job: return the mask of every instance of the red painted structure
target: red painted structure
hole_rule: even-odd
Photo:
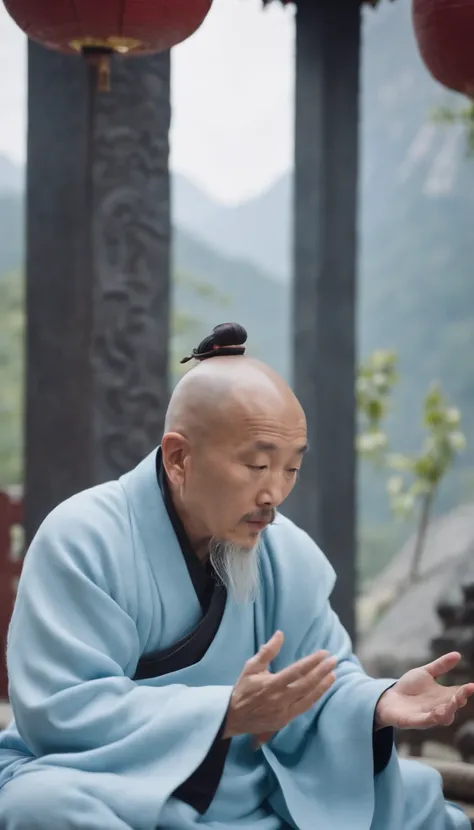
[[[7,698],[8,688],[5,658],[7,631],[13,607],[17,584],[21,570],[23,547],[22,535],[23,505],[21,499],[16,499],[4,492],[0,492],[0,698]]]
[[[119,53],[142,54],[164,51],[174,46],[192,35],[204,20],[211,6],[212,0],[4,0],[5,7],[20,28],[31,38],[50,48],[76,53],[88,48],[104,49]]]
[[[424,63],[435,79],[448,88],[474,98],[474,0],[413,0],[413,22],[419,49]]]

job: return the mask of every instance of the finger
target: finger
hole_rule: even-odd
[[[266,732],[261,734],[254,737],[253,744],[255,750],[259,750],[264,745],[269,742],[269,740],[273,737],[274,733],[272,732]]]
[[[306,675],[290,684],[287,687],[288,696],[296,700],[311,694],[316,688],[325,678],[325,677],[333,672],[337,664],[337,658],[331,656],[326,658],[314,668]]]
[[[290,705],[289,710],[292,719],[306,712],[329,691],[336,679],[336,675],[332,672],[323,678],[317,686],[312,689],[310,693],[308,693],[299,699],[295,701]]]
[[[461,656],[458,652],[451,652],[440,657],[423,667],[433,678],[439,677],[449,672],[459,663]]]
[[[329,657],[329,653],[324,650],[312,654],[294,663],[288,667],[276,673],[269,684],[269,691],[274,692],[285,690],[291,684],[305,677]]]
[[[450,701],[448,705],[454,709],[454,711],[465,706],[470,696],[466,687],[462,686],[457,689],[452,696]]]
[[[401,729],[415,728],[416,729],[427,729],[436,726],[447,726],[452,724],[459,709],[466,705],[469,698],[474,692],[474,684],[468,684],[458,688],[447,702],[437,706],[429,712],[425,713],[416,713],[405,717],[401,719],[398,725]]]
[[[399,716],[394,724],[398,728],[403,730],[410,729],[424,730],[443,725],[443,726],[450,725],[454,720],[456,708],[453,711],[450,702],[437,707],[427,713],[419,712]]]
[[[463,707],[474,694],[474,683],[467,683],[457,689],[456,695],[458,699],[464,701],[459,705]]]
[[[280,631],[276,631],[268,642],[261,646],[256,655],[247,661],[244,671],[245,674],[255,674],[266,670],[271,662],[275,659],[280,651],[284,641],[284,634]]]
[[[437,707],[435,711],[438,717],[442,718],[444,722],[448,724],[452,722],[458,710],[464,707],[474,692],[474,684],[466,684],[460,687],[459,686],[445,706],[445,711],[443,712],[442,707]]]
[[[443,705],[436,707],[431,714],[433,723],[435,725],[442,725],[446,726],[452,724],[455,718],[455,716],[459,708],[456,697],[454,695],[449,702]]]

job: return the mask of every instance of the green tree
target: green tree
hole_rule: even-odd
[[[390,410],[393,389],[398,379],[396,368],[396,354],[392,351],[377,350],[371,354],[367,361],[359,366],[356,381],[356,398],[359,420],[359,430],[356,441],[356,448],[361,456],[368,459],[377,464],[383,463],[385,450],[388,444],[388,440],[384,427],[384,423]]]
[[[22,480],[23,466],[23,403],[24,343],[25,314],[24,309],[24,281],[18,272],[10,272],[0,279],[0,487],[20,484]]]
[[[466,439],[461,430],[461,413],[457,408],[450,405],[440,385],[434,383],[426,394],[423,406],[423,425],[426,432],[422,448],[417,454],[409,455],[398,453],[388,455],[388,466],[397,473],[388,479],[388,491],[394,512],[402,517],[410,516],[418,509],[419,517],[415,548],[409,576],[410,583],[418,579],[426,535],[435,499],[441,483],[446,475],[452,468],[458,453],[465,449]]]
[[[466,439],[461,430],[461,412],[455,407],[451,406],[439,384],[432,384],[426,393],[423,404],[422,417],[424,432],[423,443],[418,453],[407,454],[390,452],[388,438],[384,428],[386,418],[390,410],[393,391],[397,381],[396,355],[392,352],[375,352],[359,369],[356,390],[359,415],[359,433],[357,437],[357,448],[362,457],[385,469],[388,474],[387,489],[391,507],[394,514],[403,518],[417,516],[416,541],[408,579],[409,585],[419,578],[420,566],[433,505],[441,483],[452,468],[458,454],[465,449]]]

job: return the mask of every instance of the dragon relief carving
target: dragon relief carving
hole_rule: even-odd
[[[94,95],[92,191],[92,243],[94,275],[93,320],[91,355],[94,377],[94,412],[95,476],[98,481],[118,476],[135,465],[159,442],[168,396],[168,365],[170,286],[170,227],[168,153],[168,136],[170,121],[169,87],[170,79],[169,55],[160,55],[145,59],[117,60],[114,67],[111,93]]]

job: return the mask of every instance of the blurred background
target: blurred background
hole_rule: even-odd
[[[468,672],[474,644],[474,614],[470,591],[474,576],[474,230],[474,159],[471,155],[469,119],[452,115],[466,107],[466,99],[436,82],[423,64],[416,44],[409,0],[388,1],[362,8],[357,237],[357,369],[356,373],[357,551],[357,586],[356,597],[358,648],[363,661],[373,673],[394,675],[447,646],[465,646]],[[219,321],[236,320],[249,332],[249,350],[293,382],[292,288],[293,180],[295,100],[295,9],[274,1],[263,10],[258,0],[215,0],[212,11],[194,36],[172,50],[170,158],[172,268],[169,365],[171,386],[180,377],[180,361]],[[3,526],[11,542],[3,585],[18,565],[24,547],[20,521],[10,519],[21,506],[26,462],[24,433],[26,385],[25,340],[25,194],[27,143],[27,40],[0,5],[0,462],[0,489],[5,495]],[[443,763],[463,755],[450,731]],[[472,744],[465,728],[460,746]],[[415,754],[424,750],[413,736]]]

